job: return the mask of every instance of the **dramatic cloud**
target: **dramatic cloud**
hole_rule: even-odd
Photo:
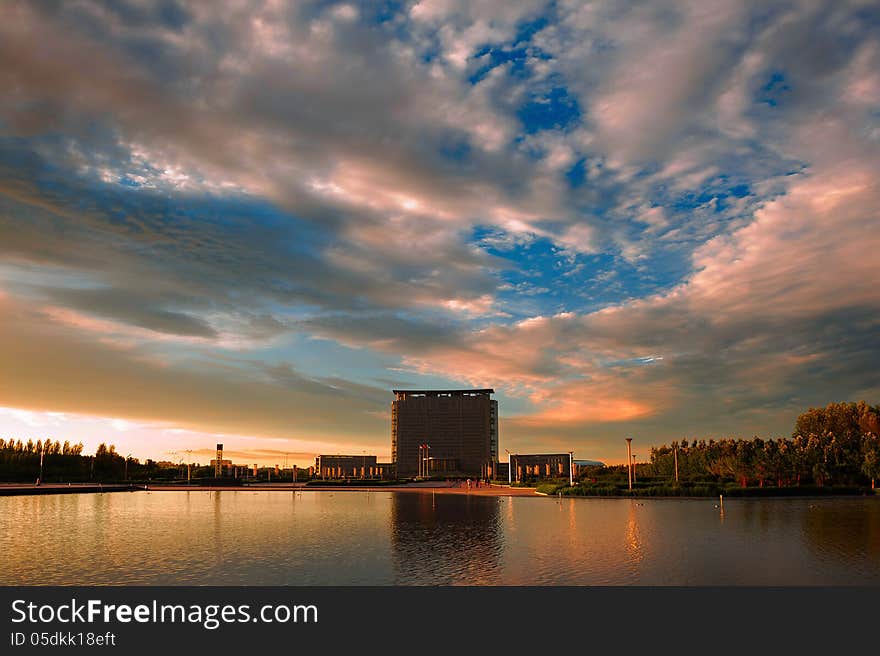
[[[10,2],[0,25],[0,333],[0,406],[30,413],[55,413],[188,431],[195,450],[212,434],[240,435],[248,455],[260,453],[259,440],[292,440],[266,451],[305,454],[324,445],[373,446],[387,442],[389,386],[495,386],[502,399],[502,438],[518,449],[573,448],[583,455],[616,459],[619,439],[628,431],[652,443],[685,434],[787,433],[797,412],[809,404],[877,396],[878,234],[880,147],[880,12],[868,2],[482,2],[426,1],[401,4],[245,1],[220,3],[82,2]]]

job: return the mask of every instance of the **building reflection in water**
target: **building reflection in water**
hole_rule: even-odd
[[[501,556],[504,545],[501,523],[501,502],[500,498],[450,494],[397,493],[391,496],[391,538],[393,570],[396,584],[423,585],[491,585],[501,583]]]
[[[217,491],[210,491],[213,513],[213,546],[214,556],[217,561],[221,562],[225,551],[224,544],[224,520],[222,504],[221,502],[222,492]]]

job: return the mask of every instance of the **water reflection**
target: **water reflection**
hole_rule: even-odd
[[[809,503],[802,526],[808,547],[824,559],[849,559],[866,555],[880,567],[880,514],[873,512],[862,502],[851,500],[841,500],[836,503],[830,503],[826,500],[817,500]]]
[[[639,527],[638,508],[642,505],[634,501],[630,501],[629,507],[625,541],[627,553],[631,566],[638,567],[644,557],[641,533]]]
[[[383,491],[369,493],[224,491],[0,497],[0,585],[68,584],[165,585],[438,585],[880,585],[880,499],[725,499],[723,521],[716,500],[661,500],[506,498]]]
[[[395,584],[476,585],[496,584],[500,582],[500,558],[503,547],[503,534],[501,528],[500,502],[498,498],[455,495],[394,494],[391,500],[391,545]]]

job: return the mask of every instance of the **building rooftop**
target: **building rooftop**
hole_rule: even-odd
[[[486,393],[490,394],[494,393],[494,389],[488,388],[483,389],[465,389],[443,390],[428,390],[406,389],[395,389],[391,391],[395,394],[403,393],[408,394],[475,394],[479,393],[486,394]]]

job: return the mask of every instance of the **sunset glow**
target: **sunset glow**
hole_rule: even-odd
[[[865,3],[670,2],[662,4],[416,1],[395,4],[318,2],[134,3],[11,1],[0,26],[0,437],[81,441],[90,452],[102,441],[138,458],[209,460],[218,441],[237,462],[309,466],[318,452],[389,455],[391,389],[494,388],[500,404],[500,447],[622,462],[628,435],[640,448],[688,436],[789,436],[798,412],[834,401],[880,400],[880,175],[880,52],[877,9]]]

